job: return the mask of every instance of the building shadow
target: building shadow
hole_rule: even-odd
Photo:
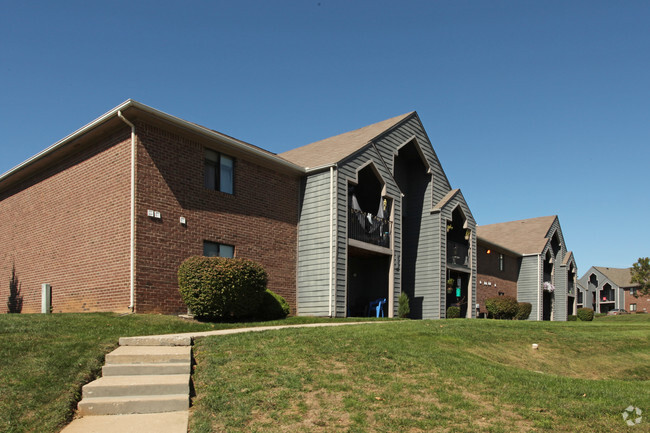
[[[23,304],[23,297],[21,293],[21,286],[16,273],[15,265],[12,266],[11,278],[9,284],[9,295],[7,303],[7,309],[8,313],[21,313]]]

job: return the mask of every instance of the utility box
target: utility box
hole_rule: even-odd
[[[43,284],[42,285],[42,307],[41,312],[44,314],[49,314],[51,311],[51,285],[46,283],[45,283]]]

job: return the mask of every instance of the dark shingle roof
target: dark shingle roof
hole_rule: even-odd
[[[335,163],[339,162],[362,148],[380,135],[396,125],[415,112],[410,112],[352,131],[328,138],[279,154],[280,157],[302,167],[313,168]]]

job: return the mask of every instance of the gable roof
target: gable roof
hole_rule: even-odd
[[[631,268],[620,268],[598,267],[592,267],[601,273],[613,283],[620,287],[635,287],[640,285],[631,282]]]
[[[567,252],[562,263],[562,265],[566,266],[572,263],[573,263],[575,267],[575,260],[573,256],[573,252],[571,251],[567,251]]]
[[[437,211],[441,210],[444,206],[456,196],[456,194],[460,192],[460,189],[452,189],[433,207],[432,211]]]
[[[477,227],[477,234],[478,238],[483,239],[491,243],[502,246],[523,255],[530,254],[541,254],[543,251],[548,241],[547,236],[549,231],[557,216],[553,215],[509,222],[499,223]]]
[[[361,149],[369,143],[404,120],[416,112],[415,111],[398,116],[355,130],[321,140],[277,155],[294,164],[307,168],[314,168],[336,163],[341,161]]]
[[[128,117],[134,115],[142,115],[159,120],[196,135],[213,143],[217,142],[226,147],[264,164],[297,174],[304,174],[304,169],[266,150],[219,132],[168,114],[131,99],[128,100],[62,139],[15,167],[0,175],[0,189],[17,182],[44,167],[55,163],[57,159],[74,150],[76,140],[87,134],[91,134],[104,128],[120,127],[125,128],[126,124],[118,117],[123,113]]]

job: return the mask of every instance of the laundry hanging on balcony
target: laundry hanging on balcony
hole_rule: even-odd
[[[357,199],[355,195],[353,193],[352,195],[351,202],[351,206],[353,213],[355,213],[360,225],[363,230],[366,230],[366,218],[364,217],[364,213],[361,209]]]
[[[381,196],[378,211],[376,217],[369,213],[367,214],[367,218],[369,223],[368,230],[369,233],[373,233],[377,231],[377,230],[381,228],[384,222],[384,216],[383,199]]]

